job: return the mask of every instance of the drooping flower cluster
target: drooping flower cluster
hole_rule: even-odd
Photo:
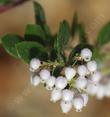
[[[88,86],[87,93],[94,96],[94,94],[97,98],[98,99],[103,99],[105,97],[110,97],[110,77],[108,74],[107,76],[103,76],[99,81],[100,82],[96,82],[98,83],[94,86],[94,84],[92,84]],[[93,77],[96,78],[94,77],[99,78],[99,74],[98,73]]]
[[[46,87],[47,90],[51,90],[51,99],[49,99],[53,102],[56,102],[60,100],[60,105],[63,113],[68,113],[72,108],[73,106],[79,113],[82,109],[82,108],[86,106],[88,102],[88,94],[92,95],[96,95],[99,98],[101,98],[106,95],[110,97],[110,93],[107,89],[105,94],[105,88],[102,82],[103,80],[102,75],[99,70],[98,72],[98,67],[96,61],[92,60],[92,52],[90,49],[86,48],[84,48],[83,50],[82,48],[79,58],[84,61],[83,63],[79,65],[75,65],[65,66],[64,67],[58,77],[53,76],[52,71],[54,69],[50,69],[50,67],[49,63],[47,64],[45,64],[38,59],[34,58],[31,60],[30,65],[30,71],[32,72],[31,79],[31,84],[34,86],[36,86],[40,84],[40,83],[44,83]],[[110,83],[106,82],[108,83],[108,86],[110,90]],[[53,65],[54,67],[54,63],[50,65]]]

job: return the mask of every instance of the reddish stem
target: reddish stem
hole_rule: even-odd
[[[9,9],[21,4],[25,2],[26,1],[28,0],[15,0],[15,2],[11,3],[6,5],[0,6],[0,13],[1,13]]]

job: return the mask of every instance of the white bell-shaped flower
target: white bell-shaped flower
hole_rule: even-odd
[[[88,102],[88,94],[86,93],[82,93],[81,95],[83,98],[84,102],[84,106],[86,106]]]
[[[56,88],[61,90],[65,88],[67,85],[67,79],[65,78],[66,77],[61,76],[57,77],[55,84]]]
[[[45,83],[50,77],[50,71],[46,69],[42,69],[39,74],[41,78],[41,82]]]
[[[73,102],[73,105],[77,112],[81,112],[84,105],[84,101],[82,97],[83,96],[78,96],[74,98],[72,102]]]
[[[58,89],[57,90],[56,88],[52,90],[51,95],[51,99],[50,100],[55,103],[56,102],[60,100],[62,96],[62,91]]]
[[[78,67],[77,71],[80,76],[86,76],[87,72],[87,69],[85,65],[82,65],[78,66]]]
[[[70,67],[66,67],[65,70],[65,75],[68,81],[72,81],[71,80],[76,74],[76,70]]]
[[[75,82],[76,88],[81,89],[85,89],[87,85],[88,82],[86,78],[84,77],[80,77],[76,79],[76,84]]]
[[[97,65],[96,61],[91,61],[87,63],[87,67],[90,72],[95,72],[97,69]]]
[[[101,73],[97,71],[98,72],[93,73],[91,76],[91,80],[96,84],[101,80],[102,76],[102,74]]]
[[[31,78],[31,84],[34,86],[38,86],[40,83],[40,77],[37,75],[32,75]]]
[[[90,95],[94,95],[92,96],[96,95],[97,91],[97,86],[96,85],[92,83],[88,83],[86,90],[86,92]]]
[[[72,102],[69,102],[61,101],[60,105],[63,113],[67,114],[72,108]]]
[[[92,51],[90,49],[86,48],[85,48],[81,50],[81,58],[85,60],[87,62],[91,60],[92,55]]]
[[[53,76],[52,76],[47,80],[46,84],[46,88],[49,90],[53,90],[51,89],[53,88],[55,84],[55,79],[57,79]]]
[[[68,89],[64,89],[62,92],[62,100],[66,102],[68,102],[72,101],[74,94],[74,92]]]
[[[34,72],[36,70],[41,66],[41,61],[39,59],[33,58],[30,62],[30,71]]]

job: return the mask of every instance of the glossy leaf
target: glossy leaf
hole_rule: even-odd
[[[100,31],[98,35],[97,41],[97,45],[101,47],[102,46],[107,43],[110,42],[110,22],[106,24]]]
[[[46,24],[46,20],[44,11],[41,5],[37,2],[33,2],[34,6],[35,16],[36,23],[42,26],[44,24]]]
[[[16,48],[19,55],[21,59],[27,63],[29,63],[31,59],[35,57],[40,59],[41,60],[47,60],[48,56],[48,54],[46,48],[45,48],[40,44],[36,42],[26,41],[24,42],[23,42],[19,44],[16,45]]]
[[[22,41],[21,37],[20,37],[17,35],[12,34],[8,34],[2,37],[2,44],[7,53],[14,57],[18,58],[18,55],[16,50],[15,45],[21,42]]]
[[[60,24],[60,28],[59,31],[57,35],[57,38],[56,38],[54,47],[57,53],[59,59],[61,60],[62,59],[63,61],[63,57],[62,57],[64,50],[67,46],[70,38],[70,33],[69,24],[65,21],[64,21]]]
[[[53,44],[53,40],[54,42],[53,37],[53,36],[49,27],[47,24],[44,24],[42,28],[44,31],[46,38],[46,43],[48,46],[52,46]]]
[[[52,34],[48,25],[46,21],[45,13],[44,10],[41,5],[37,2],[33,2],[34,6],[35,16],[36,24],[39,24],[44,32],[46,37],[46,40],[47,44],[46,42],[47,46],[50,46],[51,45],[53,41],[52,38]]]
[[[25,33],[25,40],[30,41],[36,41],[44,45],[46,44],[46,38],[45,34],[40,25],[34,24],[31,24],[27,25]]]

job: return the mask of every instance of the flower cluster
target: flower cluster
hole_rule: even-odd
[[[102,75],[99,70],[98,72],[98,67],[96,61],[92,60],[92,52],[90,49],[86,48],[82,49],[78,57],[79,60],[79,58],[83,61],[81,64],[77,65],[64,66],[59,76],[57,77],[53,76],[52,71],[54,69],[50,69],[50,67],[52,65],[55,67],[54,63],[52,64],[51,65],[41,62],[39,59],[33,58],[30,63],[30,71],[32,72],[31,79],[31,84],[34,86],[36,86],[40,84],[40,82],[45,84],[47,90],[51,90],[51,99],[49,99],[53,102],[56,102],[60,100],[61,100],[60,105],[63,113],[67,113],[74,107],[78,113],[79,112],[83,109],[82,108],[86,106],[88,102],[88,94],[92,95],[96,95],[100,98],[104,96],[102,95],[110,95],[110,93],[107,89],[106,94],[105,93],[105,87],[101,85],[103,78],[102,80]],[[109,86],[110,88],[110,85]]]
[[[89,86],[91,88],[88,88],[88,94],[92,95],[96,95],[97,99],[103,99],[105,97],[110,97],[110,77],[108,74],[107,76],[103,76],[98,83],[94,86],[93,85]],[[89,90],[92,90],[90,93]]]

